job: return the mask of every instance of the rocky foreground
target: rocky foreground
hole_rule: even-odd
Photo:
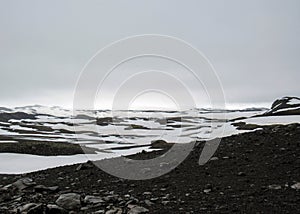
[[[234,212],[241,213],[298,213],[300,208],[300,124],[294,124],[286,126],[269,126],[255,132],[242,134],[222,139],[221,144],[212,159],[202,167],[198,165],[199,156],[204,144],[200,142],[184,162],[173,171],[159,178],[143,181],[132,181],[120,179],[109,175],[97,168],[91,163],[63,167],[22,175],[0,175],[0,213],[104,213],[108,214],[119,213],[230,213]],[[136,154],[133,158],[138,159],[150,158],[162,153],[163,151]]]

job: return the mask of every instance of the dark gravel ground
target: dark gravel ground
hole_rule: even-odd
[[[93,206],[82,202],[81,206],[72,213],[90,213],[98,211],[98,213],[113,212],[114,208],[119,208],[119,213],[127,213],[130,209],[130,205],[134,204],[146,208],[151,213],[299,213],[300,207],[300,190],[292,186],[300,181],[300,124],[294,124],[286,126],[269,126],[254,132],[223,138],[219,147],[212,160],[202,166],[197,165],[203,143],[199,143],[185,161],[170,173],[154,179],[141,181],[132,181],[120,179],[107,174],[90,163],[56,168],[24,175],[0,175],[0,187],[2,192],[0,198],[0,213],[17,212],[17,208],[29,203],[41,203],[43,207],[47,204],[55,204],[56,199],[62,194],[70,192],[79,194],[84,198],[87,194],[102,197],[104,202]],[[12,191],[8,192],[2,188],[23,177],[28,177],[38,184],[49,186],[59,186],[58,191],[45,191],[39,192],[31,186],[21,191]],[[133,159],[145,159],[160,155],[162,151],[136,154]],[[35,213],[49,212],[44,208]]]

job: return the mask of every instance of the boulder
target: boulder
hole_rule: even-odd
[[[22,178],[13,183],[12,186],[13,186],[19,190],[22,190],[28,188],[26,187],[32,186],[36,184],[32,179],[25,177],[26,178]]]
[[[56,204],[61,207],[68,210],[76,210],[80,208],[81,208],[81,196],[79,194],[73,193],[66,193],[68,194],[63,194],[59,196],[60,197],[56,200]]]
[[[36,119],[35,115],[29,114],[22,112],[13,112],[11,113],[0,113],[0,122],[7,122],[12,119],[20,120],[23,119]]]

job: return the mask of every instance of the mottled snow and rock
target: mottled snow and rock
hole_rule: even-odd
[[[112,213],[116,214],[141,213],[286,213],[298,213],[300,208],[299,202],[300,198],[299,170],[300,124],[291,124],[286,126],[280,125],[265,126],[256,131],[223,138],[219,147],[211,160],[201,167],[198,162],[205,142],[199,142],[191,153],[178,167],[166,174],[150,180],[132,180],[122,179],[109,175],[91,162],[56,168],[20,175],[0,175],[0,213]],[[143,152],[127,157],[136,160],[148,160],[159,156],[163,157],[165,150],[159,150],[151,152]],[[165,142],[159,142],[164,146]]]
[[[270,110],[265,113],[264,115],[269,115],[267,116],[274,115],[300,115],[300,98],[296,97],[284,97],[280,99],[278,99],[275,101],[273,103]]]

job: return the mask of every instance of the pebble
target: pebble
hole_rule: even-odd
[[[149,210],[143,207],[139,206],[134,206],[129,210],[128,214],[137,214],[148,213],[149,211]]]
[[[246,176],[246,173],[242,172],[240,172],[239,171],[238,176]]]

